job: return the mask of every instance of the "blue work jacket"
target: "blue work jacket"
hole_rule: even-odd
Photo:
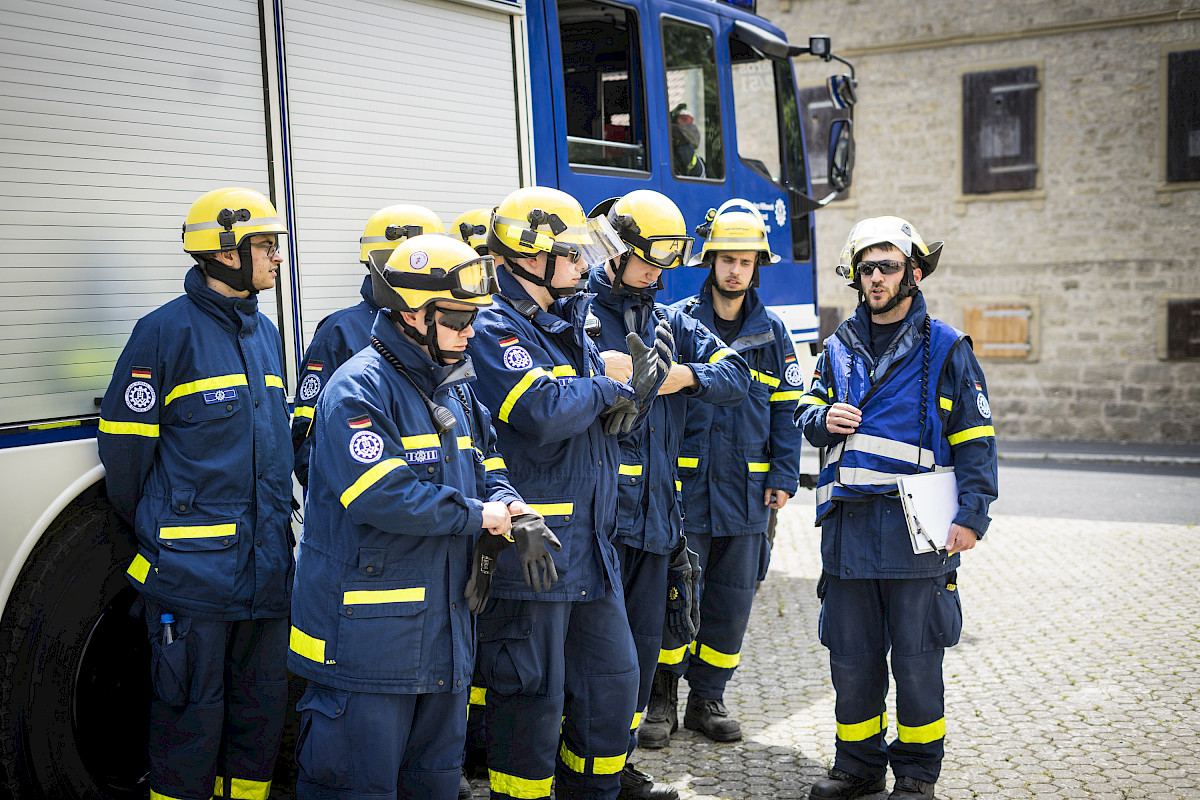
[[[220,621],[287,616],[292,573],[291,492],[291,454],[279,335],[271,321],[258,311],[257,297],[229,298],[209,288],[197,267],[185,275],[185,293],[138,321],[119,359],[102,403],[98,437],[99,456],[105,467],[108,495],[117,510],[135,529],[138,551],[126,574],[135,587],[177,613]]]
[[[381,311],[371,332],[400,361],[404,375],[369,345],[332,374],[316,406],[305,528],[299,551],[293,595],[289,663],[291,671],[328,686],[377,693],[458,692],[469,686],[474,660],[474,628],[464,597],[474,543],[481,531],[483,502],[520,500],[509,484],[487,411],[470,389],[474,374],[470,359],[451,367],[437,366],[425,352],[397,330],[386,311]],[[426,396],[453,413],[457,424],[439,436],[415,384]]]
[[[751,374],[744,360],[694,318],[672,308],[655,303],[656,288],[652,287],[634,295],[623,289],[614,291],[605,268],[592,269],[588,289],[595,294],[591,310],[602,326],[596,345],[602,350],[629,352],[625,338],[631,323],[645,344],[654,347],[654,332],[660,317],[669,321],[675,341],[674,362],[689,367],[700,385],[655,398],[645,424],[620,437],[621,461],[619,469],[616,539],[629,546],[657,554],[669,554],[677,544],[681,532],[682,514],[677,464],[689,402],[735,407],[746,395]]]
[[[540,594],[525,586],[513,547],[500,552],[498,570],[491,583],[493,597],[548,601],[587,601],[603,597],[607,585],[619,593],[622,585],[612,536],[616,518],[616,479],[621,456],[616,436],[605,435],[600,415],[621,395],[632,396],[632,389],[603,375],[603,360],[583,329],[591,296],[579,294],[557,301],[543,312],[506,268],[499,271],[500,294],[491,307],[481,310],[469,348],[479,374],[478,393],[495,414],[499,448],[506,459],[512,484],[555,532],[563,548],[552,554],[560,581]]]
[[[370,275],[364,278],[360,291],[362,302],[332,313],[321,320],[305,353],[301,373],[299,377],[291,426],[292,443],[295,454],[295,474],[300,484],[307,487],[313,413],[321,390],[337,368],[357,352],[368,345],[370,333],[380,306],[374,302]]]
[[[899,329],[879,360],[872,355],[869,311],[864,304],[829,337],[816,366],[816,372],[795,416],[811,445],[828,448],[817,491],[817,523],[823,523],[822,550],[824,570],[842,577],[873,578],[917,577],[941,574],[958,566],[959,554],[913,553],[895,486],[896,477],[953,466],[959,490],[959,509],[954,521],[983,535],[989,526],[988,507],[997,495],[997,454],[985,378],[967,337],[946,324],[929,317],[923,294],[917,293]],[[843,401],[862,409],[862,423],[853,435],[831,434],[824,424],[830,404]],[[830,524],[840,504],[855,504],[839,525]]]
[[[689,402],[684,440],[677,463],[683,486],[685,530],[727,537],[765,532],[770,509],[763,503],[766,489],[780,489],[793,496],[798,488],[799,460],[802,436],[793,423],[793,414],[803,390],[803,381],[790,336],[782,320],[763,305],[756,291],[752,289],[745,294],[742,327],[736,339],[728,345],[748,363],[751,378],[745,399],[734,407],[718,407],[707,403]],[[706,282],[704,292],[674,305],[715,332],[711,290]]]

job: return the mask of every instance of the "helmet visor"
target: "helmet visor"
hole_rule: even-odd
[[[622,240],[605,216],[587,218],[585,227],[568,227],[559,238],[551,252],[554,255],[563,255],[575,260],[582,259],[589,268],[601,266],[628,251],[628,247]]]

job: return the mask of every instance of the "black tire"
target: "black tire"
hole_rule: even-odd
[[[142,798],[148,796],[147,724],[150,694],[147,642],[137,594],[123,575],[135,554],[132,537],[104,498],[103,484],[96,485],[66,509],[45,533],[20,574],[0,622],[0,784],[17,799]]]

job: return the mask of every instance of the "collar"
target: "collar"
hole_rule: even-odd
[[[360,289],[360,293],[367,305],[376,311],[380,310],[381,306],[374,300],[371,275],[369,274],[365,277]]]
[[[194,266],[185,276],[185,293],[194,304],[214,319],[224,328],[233,332],[244,331],[252,334],[258,326],[258,300],[256,294],[245,298],[228,297],[210,288],[198,266]]]
[[[637,306],[654,307],[657,289],[652,286],[635,294],[624,288],[620,289],[614,288],[604,267],[600,266],[594,268],[589,272],[588,283],[588,291],[595,295],[595,302],[616,312],[619,317],[629,308]]]
[[[738,336],[739,340],[771,331],[771,326],[765,307],[757,290],[751,287],[744,296],[743,314],[743,324]],[[711,330],[714,330],[716,316],[712,298],[713,288],[708,283],[698,297],[698,304],[692,313]]]
[[[586,311],[586,302],[582,304],[582,309],[577,307],[579,298],[591,299],[591,294],[578,294],[556,300],[546,312],[534,301],[525,288],[507,269],[500,269],[498,275],[501,302],[506,302],[518,314],[547,332],[558,333],[572,326],[578,316],[578,324],[582,326]]]
[[[410,340],[397,329],[386,310],[381,310],[376,316],[371,332],[398,360],[406,373],[426,395],[431,396],[439,390],[470,381],[476,377],[469,355],[459,362],[444,366],[435,363],[422,348]],[[388,363],[386,369],[393,369]]]

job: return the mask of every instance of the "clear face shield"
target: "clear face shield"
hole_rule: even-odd
[[[585,227],[574,226],[568,227],[559,234],[549,249],[551,255],[565,257],[573,261],[583,261],[590,268],[604,265],[628,251],[628,247],[621,239],[606,217],[587,218]]]

